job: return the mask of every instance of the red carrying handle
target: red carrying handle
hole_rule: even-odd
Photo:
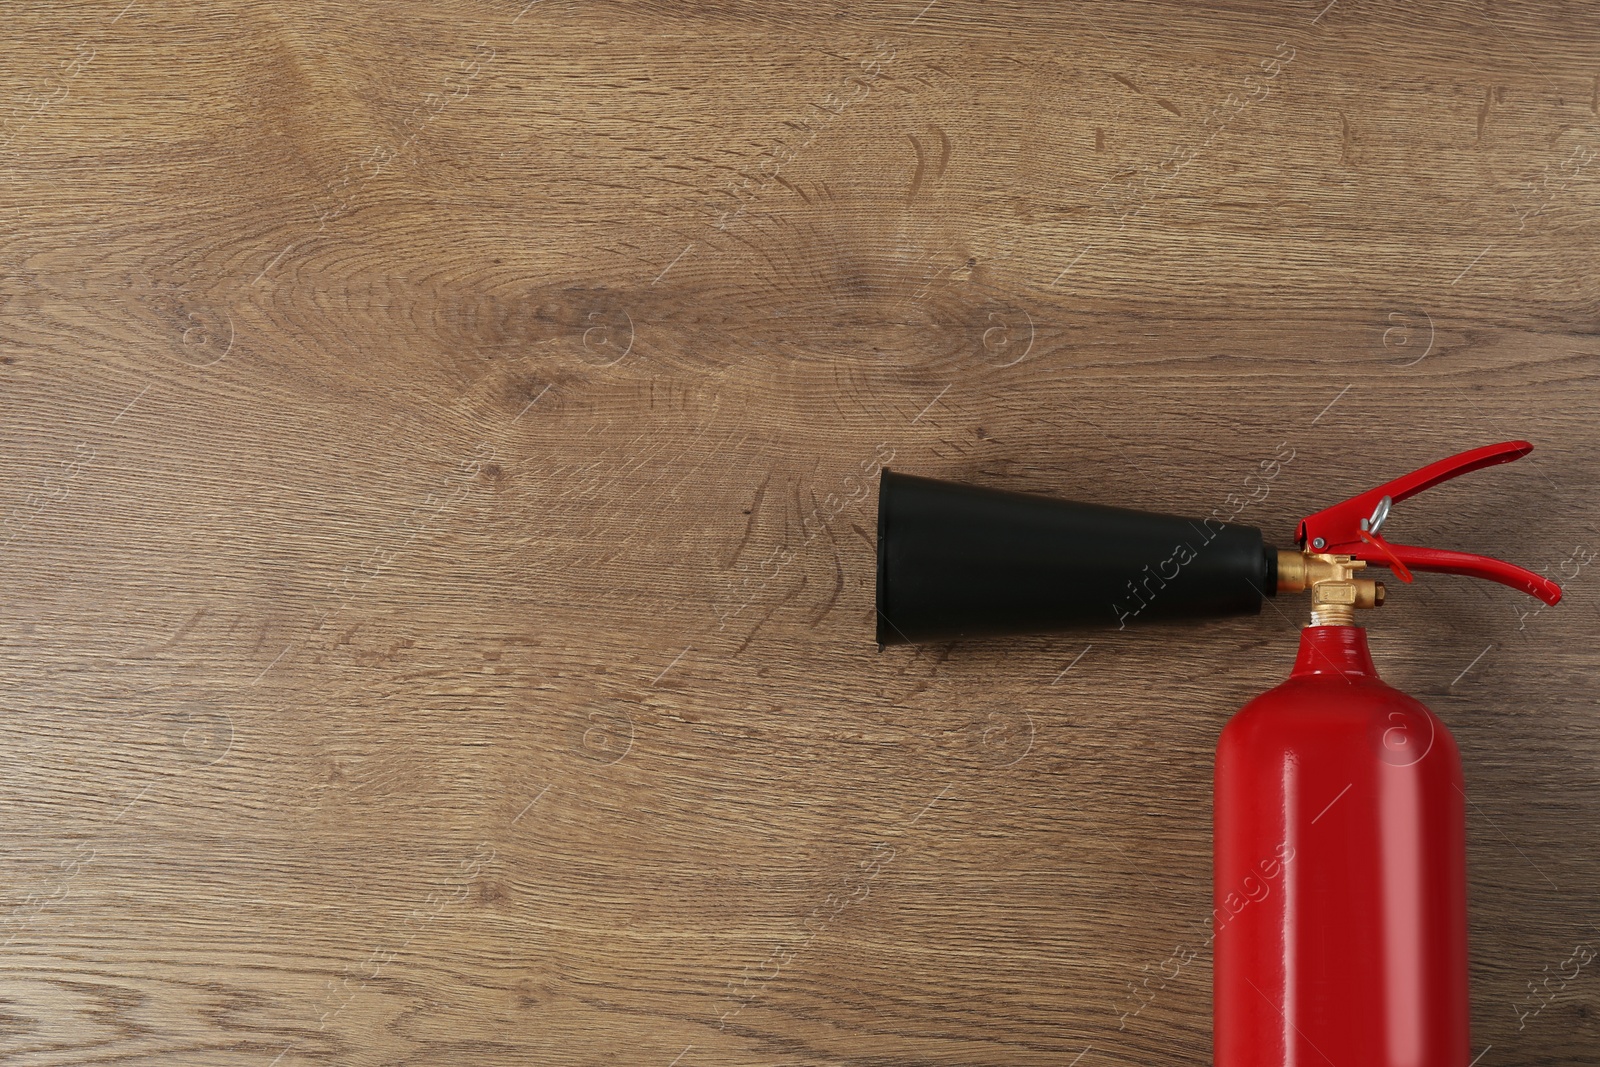
[[[1378,533],[1391,505],[1462,474],[1522,458],[1533,450],[1527,441],[1510,441],[1473,449],[1426,466],[1302,519],[1295,536],[1310,551],[1343,555],[1391,568],[1402,581],[1411,581],[1410,570],[1457,574],[1489,580],[1525,592],[1552,606],[1561,600],[1561,588],[1554,581],[1508,562],[1487,556],[1387,542]]]

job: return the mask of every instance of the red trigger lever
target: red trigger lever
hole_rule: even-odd
[[[1473,449],[1428,465],[1303,519],[1295,536],[1306,551],[1343,555],[1390,568],[1402,581],[1411,581],[1411,570],[1456,574],[1491,580],[1529,594],[1552,606],[1561,599],[1561,589],[1554,581],[1499,559],[1466,553],[1391,543],[1379,534],[1392,505],[1457,476],[1487,467],[1520,459],[1534,448],[1526,441],[1511,441]]]

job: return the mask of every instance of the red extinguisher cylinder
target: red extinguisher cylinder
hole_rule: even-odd
[[[1305,627],[1290,679],[1247,704],[1225,727],[1217,747],[1214,800],[1214,1062],[1220,1067],[1464,1067],[1470,1060],[1464,797],[1459,751],[1444,724],[1424,705],[1377,678],[1363,630],[1350,624]]]

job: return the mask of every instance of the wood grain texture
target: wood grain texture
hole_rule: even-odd
[[[1209,1062],[1209,757],[1223,721],[1287,671],[1302,606],[1212,626],[875,651],[872,636],[872,474],[880,467],[1163,510],[1210,514],[1284,446],[1294,459],[1240,518],[1287,538],[1296,517],[1446,453],[1516,436],[1538,443],[1534,456],[1408,501],[1392,525],[1410,541],[1494,553],[1568,579],[1566,602],[1541,612],[1503,588],[1438,577],[1398,590],[1373,625],[1379,669],[1450,722],[1469,776],[1474,1048],[1481,1066],[1600,1063],[1600,973],[1554,978],[1576,945],[1600,943],[1595,569],[1600,397],[1600,31],[1590,4],[1299,2],[748,4],[78,2],[6,4],[0,43],[0,404],[5,772],[0,777],[0,1056],[16,1065],[591,1064],[1200,1064]]]

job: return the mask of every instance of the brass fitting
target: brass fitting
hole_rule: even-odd
[[[1355,577],[1356,572],[1368,566],[1365,562],[1349,556],[1280,550],[1278,554],[1278,591],[1283,592],[1302,592],[1309,588],[1312,593],[1312,615],[1310,625],[1354,625],[1354,609],[1380,607],[1385,600],[1385,588],[1382,582]]]

